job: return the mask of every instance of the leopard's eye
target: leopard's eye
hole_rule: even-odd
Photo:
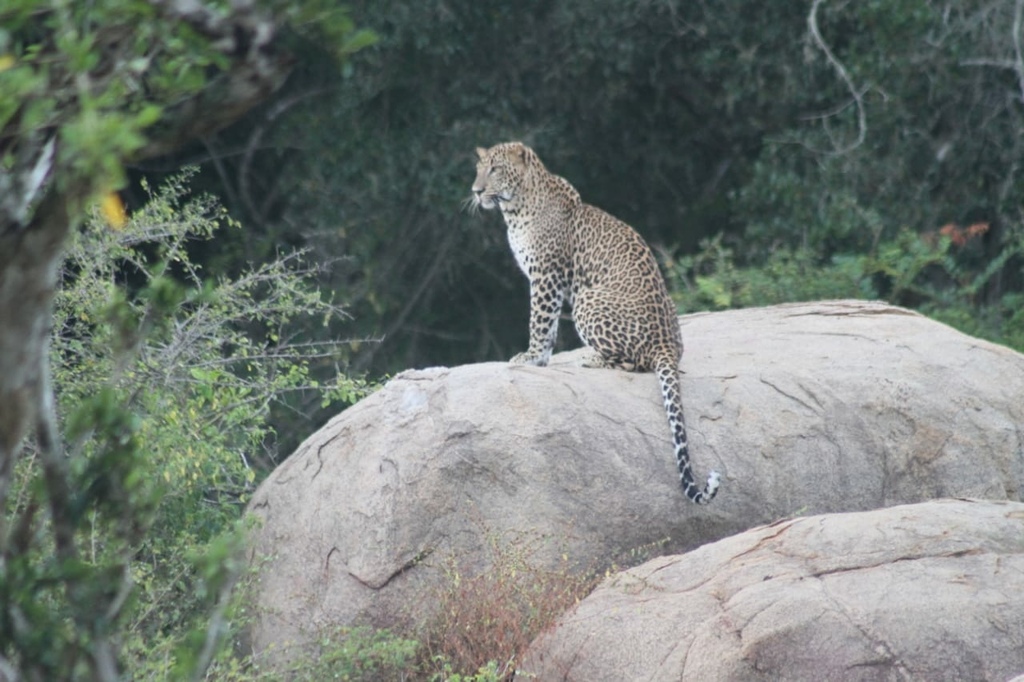
[[[495,173],[496,169],[496,167],[495,166],[491,166],[488,171],[488,175],[492,175]]]

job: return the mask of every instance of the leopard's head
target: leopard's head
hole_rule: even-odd
[[[474,208],[492,209],[513,200],[519,195],[527,176],[530,163],[535,156],[531,149],[518,142],[510,142],[496,145],[488,149],[476,148],[478,157],[476,178],[472,186],[472,196],[470,200]]]

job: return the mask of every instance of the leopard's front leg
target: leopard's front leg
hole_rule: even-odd
[[[566,286],[555,272],[542,275],[531,275],[530,290],[529,346],[527,350],[512,357],[509,363],[546,366],[550,358],[557,337],[558,322],[564,299]]]

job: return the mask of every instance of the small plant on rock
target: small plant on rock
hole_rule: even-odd
[[[448,580],[439,590],[437,614],[427,626],[424,633],[425,667],[434,671],[431,680],[497,680],[510,679],[521,656],[534,639],[592,590],[597,578],[592,571],[579,572],[564,554],[557,568],[542,568],[534,557],[544,540],[523,535],[510,538],[487,532],[490,567],[482,572],[451,558],[445,567]],[[451,677],[451,670],[477,671],[476,677]]]

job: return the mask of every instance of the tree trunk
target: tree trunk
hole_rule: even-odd
[[[51,320],[51,306],[61,262],[63,244],[72,222],[66,199],[51,186],[28,226],[21,228],[9,225],[0,234],[0,501],[5,499],[20,442],[37,421],[48,349]]]
[[[55,129],[12,141],[17,157],[13,168],[0,176],[0,508],[4,503],[23,437],[39,423],[40,407],[47,398],[44,379],[50,332],[52,303],[61,263],[64,240],[80,215],[82,205],[96,190],[94,177],[76,177],[74,171],[62,172],[62,159]],[[280,32],[274,18],[258,9],[255,3],[233,2],[227,15],[193,0],[151,0],[162,20],[188,23],[196,33],[208,39],[226,58],[228,67],[193,96],[165,108],[162,118],[147,131],[147,143],[126,162],[167,154],[191,140],[212,133],[232,123],[281,86],[292,68],[293,57],[279,46]],[[4,537],[3,520],[0,516],[0,544]]]

